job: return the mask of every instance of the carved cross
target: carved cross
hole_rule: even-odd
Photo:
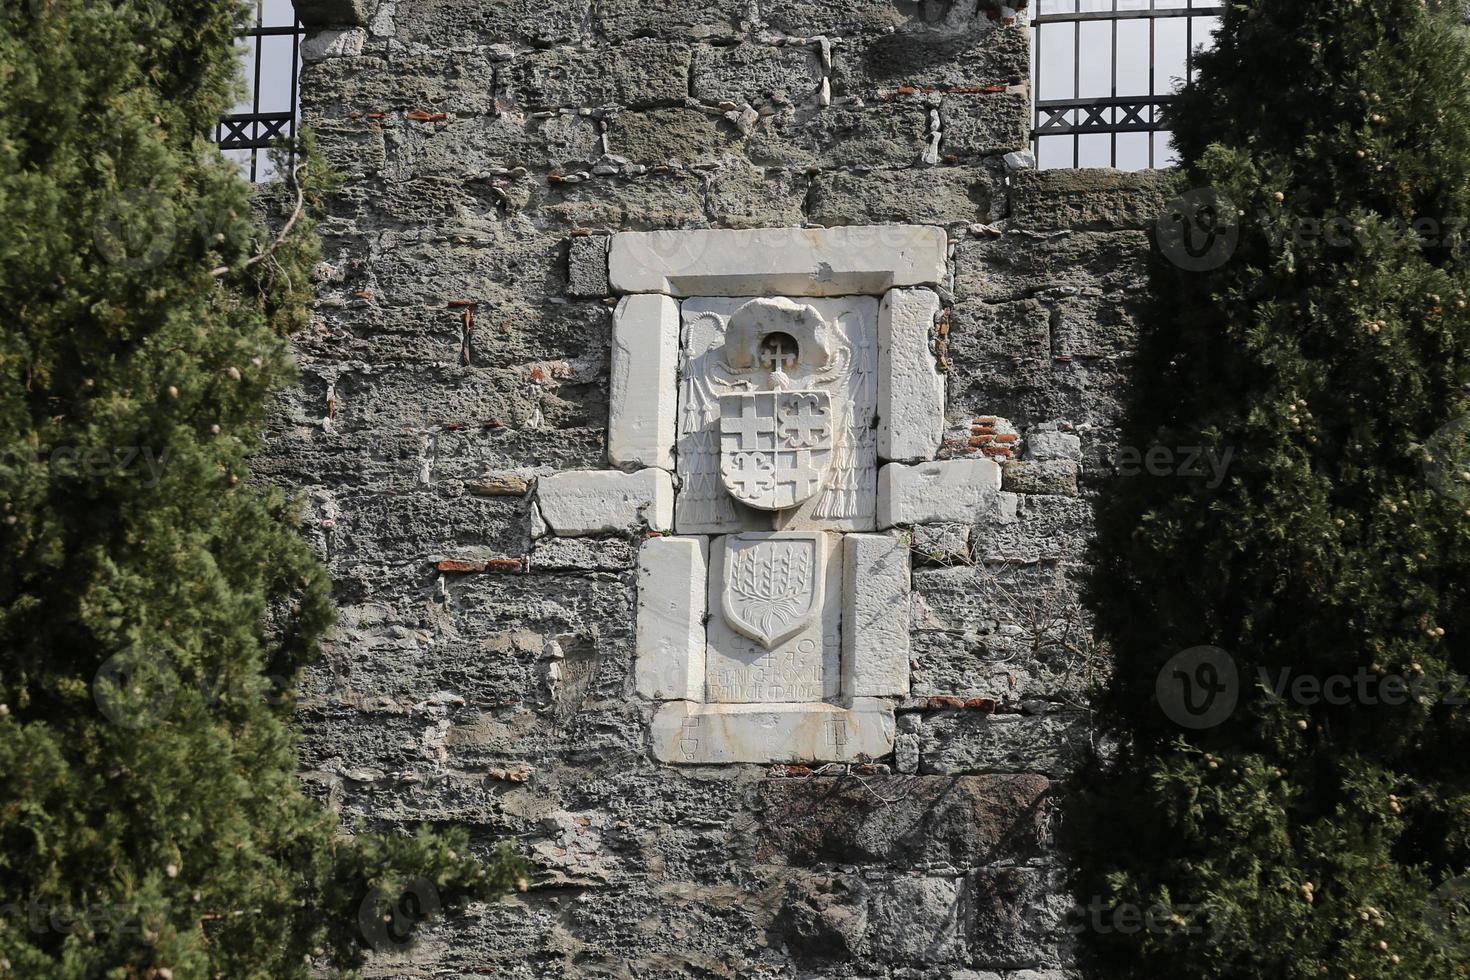
[[[782,372],[795,365],[798,354],[795,343],[783,334],[772,334],[762,338],[760,352],[760,363],[771,373]]]
[[[744,495],[751,495],[770,490],[774,485],[773,475],[769,469],[763,469],[761,465],[765,459],[758,454],[740,453],[733,458],[733,472],[727,477],[731,488]]]
[[[780,424],[780,432],[786,439],[787,445],[794,447],[810,447],[820,444],[829,434],[829,420],[826,414],[816,411],[815,400],[803,397],[797,400],[788,411],[782,413]]]
[[[774,428],[774,419],[758,417],[753,405],[750,414],[728,418],[727,423],[723,426],[725,433],[737,435],[740,450],[756,450],[761,448],[759,437],[763,434],[772,432]]]

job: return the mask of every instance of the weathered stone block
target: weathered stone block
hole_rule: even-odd
[[[653,756],[661,762],[686,764],[855,762],[876,760],[892,752],[894,735],[892,703],[885,700],[857,698],[848,707],[832,704],[696,704],[685,700],[661,704],[653,719],[651,736]]]
[[[574,572],[581,573],[605,571],[620,572],[633,568],[636,562],[636,547],[622,538],[570,538],[544,537],[533,543],[528,568],[531,572]]]
[[[625,230],[666,228],[703,224],[706,196],[701,178],[693,173],[672,172],[631,177],[601,177],[553,186],[540,214],[550,227],[567,229],[604,228]]]
[[[708,207],[710,215],[724,227],[737,228],[765,228],[798,225],[804,220],[804,208],[809,181],[805,174],[792,171],[763,170],[749,166],[739,159],[727,158],[710,181]]]
[[[335,560],[425,561],[436,554],[477,559],[524,554],[529,547],[528,522],[521,501],[509,499],[492,500],[467,496],[447,496],[428,491],[413,493],[387,494],[345,494],[335,500],[330,535]]]
[[[1025,563],[981,563],[973,567],[921,568],[915,570],[914,697],[952,696],[964,699],[978,698],[1013,706],[1029,701],[1082,702],[1093,684],[1099,660],[1090,656],[1090,619],[1080,607],[1080,583],[1068,571],[1079,567],[1058,562]]]
[[[612,471],[568,471],[541,478],[537,486],[537,501],[543,517],[554,533],[566,536],[635,531],[645,527],[659,531],[669,531],[672,525],[673,487],[668,471],[650,468],[631,473]]]
[[[679,354],[679,307],[671,297],[652,294],[623,297],[614,316],[608,443],[609,461],[616,466],[650,466],[673,470],[678,388],[676,378]]]
[[[1040,411],[1055,385],[1051,344],[1052,308],[1038,300],[991,304],[966,299],[950,308],[949,367],[946,378],[949,412],[971,416],[1001,413],[1013,417],[1048,417]]]
[[[920,753],[920,742],[917,733],[901,733],[895,736],[894,768],[896,772],[904,774],[913,774],[918,772]]]
[[[494,3],[471,3],[464,0],[414,0],[410,3],[398,2],[395,11],[396,39],[406,45],[417,43],[436,49],[468,48],[502,42],[519,41],[540,46],[574,41],[580,38],[593,0],[498,0]]]
[[[329,26],[352,26],[365,27],[370,23],[380,0],[295,0],[296,14],[306,27]]]
[[[333,58],[354,57],[361,55],[367,38],[367,32],[359,27],[339,30],[323,30],[309,33],[303,40],[300,47],[300,57],[304,63],[313,63]]]
[[[669,537],[645,540],[638,557],[638,606],[635,684],[638,694],[651,699],[703,701],[705,692],[705,597],[709,550],[708,538]]]
[[[1082,457],[1082,445],[1080,436],[1073,432],[1061,431],[1054,428],[1033,428],[1027,431],[1025,441],[1027,458],[1040,461],[1063,460],[1081,461]]]
[[[687,37],[693,39],[717,39],[733,37],[742,30],[746,5],[722,0],[599,0],[593,13],[592,24],[595,32],[614,41],[644,36],[671,37]]]
[[[929,142],[929,109],[915,102],[895,102],[863,106],[799,107],[761,116],[747,139],[746,152],[752,162],[763,166],[839,168],[848,167],[880,168],[913,166],[919,161]]]
[[[962,564],[970,562],[970,525],[950,523],[915,525],[911,530],[913,561],[921,563],[944,565]]]
[[[641,38],[610,47],[585,50],[562,48],[528,54],[514,60],[506,71],[507,87],[506,96],[525,108],[620,105],[639,106],[683,101],[688,95],[691,49],[685,44]]]
[[[759,786],[758,811],[760,826],[758,860],[799,866],[880,864],[906,869],[978,867],[1002,860],[1024,860],[1036,854],[1050,782],[1043,775],[1014,775],[874,777],[865,786],[834,778],[765,781]]]
[[[815,98],[824,76],[819,53],[812,46],[800,45],[775,46],[744,43],[730,47],[700,46],[694,50],[692,73],[692,93],[695,98],[708,103],[760,104],[770,101],[784,104],[807,102]]]
[[[995,94],[967,95],[945,95],[939,107],[942,134],[940,154],[956,156],[962,160],[972,160],[1019,150],[1029,145],[1031,103],[1024,94],[1004,92]]]
[[[833,226],[889,222],[947,224],[990,221],[995,217],[994,208],[1004,196],[998,193],[997,175],[984,168],[941,167],[867,172],[824,172],[814,179],[808,204],[811,220],[824,225]]]
[[[1022,969],[1027,973],[1009,975],[1020,979],[1029,976],[1039,979],[1050,974],[1033,974],[1026,968],[1062,966],[1070,962],[1073,938],[1068,929],[1067,917],[1073,906],[1067,891],[1065,875],[1058,869],[1043,866],[986,868],[969,873],[965,889],[970,914],[971,960],[992,968],[1005,970]]]
[[[961,914],[960,882],[953,878],[923,877],[901,877],[872,883],[869,901],[869,939],[874,955],[882,961],[928,967],[957,960],[963,948]]]
[[[833,90],[835,95],[854,95],[870,99],[882,92],[907,86],[944,92],[979,91],[992,86],[1024,83],[1030,75],[1030,31],[1023,22],[1004,27],[974,14],[968,24],[926,28],[922,25],[883,36],[847,39],[835,49],[833,61]],[[951,9],[958,11],[965,5],[955,4]]]
[[[421,304],[442,308],[451,300],[474,300],[502,289],[504,283],[515,282],[531,296],[545,286],[548,296],[565,293],[564,243],[559,239],[529,228],[519,222],[479,223],[467,228],[444,216],[433,232],[417,229],[406,231],[385,230],[378,235],[379,248],[370,257],[374,298],[384,305],[403,306]],[[398,211],[396,201],[384,201],[381,212],[390,224],[431,219],[432,213]],[[422,186],[442,181],[425,180],[401,187],[407,197]]]
[[[845,696],[905,696],[909,693],[910,573],[908,541],[901,535],[847,534],[843,539],[842,691]]]
[[[441,369],[411,366],[399,368],[381,368],[370,374],[344,374],[336,380],[334,431],[345,432],[413,427],[482,425],[493,419],[506,427],[534,427],[539,416],[547,426],[575,427],[605,424],[605,399],[586,393],[568,392],[569,398],[562,398],[549,388],[538,395],[527,385],[530,371]]]
[[[1053,323],[1053,346],[1057,356],[1076,359],[1126,357],[1136,348],[1139,326],[1139,317],[1145,296],[1140,289],[1130,289],[1124,292],[1105,295],[1088,291],[1080,295],[1059,296],[1050,301]]]
[[[570,238],[569,253],[568,295],[580,298],[604,297],[609,294],[608,261],[609,235],[587,235]]]
[[[978,557],[986,561],[1035,562],[1061,560],[1078,562],[1084,557],[1093,526],[1093,514],[1091,502],[1073,497],[1030,494],[1020,497],[1019,520],[1013,523],[988,529],[984,535],[977,535]]]
[[[380,172],[387,160],[382,130],[355,123],[344,124],[328,119],[320,119],[312,123],[318,149],[328,163],[344,182],[369,178]]]
[[[840,35],[879,33],[904,26],[918,13],[921,5],[917,0],[760,0],[760,16],[768,28],[793,36]]]
[[[680,165],[714,161],[739,146],[739,135],[722,117],[700,109],[679,107],[617,113],[609,122],[609,145],[612,152],[637,163]]]
[[[314,123],[321,118],[347,119],[352,113],[394,113],[418,109],[464,115],[494,112],[495,66],[482,51],[443,52],[431,58],[420,54],[390,61],[370,54],[355,58],[332,58],[302,66],[301,87],[304,113]],[[386,120],[353,120],[362,127],[381,130]]]
[[[1046,461],[1010,461],[1002,469],[1002,482],[1006,491],[1024,494],[1049,494],[1076,497],[1078,490],[1079,465],[1075,460],[1059,459]]]
[[[1086,232],[1040,237],[1013,232],[1001,237],[962,240],[956,244],[956,297],[960,300],[975,299],[992,302],[1025,299],[1039,294],[1072,295],[1088,291],[1104,294],[1138,289],[1144,276],[1150,246],[1145,233],[1124,230],[1120,232]]]
[[[926,718],[921,733],[921,772],[947,774],[974,772],[1010,773],[1039,772],[1051,776],[1065,776],[1084,754],[1089,744],[1090,725],[1086,716],[1076,713],[1060,713],[1040,715],[995,714],[966,710],[940,713]]]
[[[941,306],[938,296],[930,290],[894,290],[886,293],[879,310],[879,352],[877,449],[880,460],[906,461],[932,459],[943,438],[945,380],[939,375],[929,344]]]
[[[990,459],[965,459],[920,464],[912,466],[894,463],[884,466],[879,473],[878,524],[883,527],[939,522],[974,523],[997,506],[1001,484],[1001,468]]]
[[[1182,189],[1180,175],[1173,170],[1151,170],[1132,172],[1097,169],[1054,169],[1013,174],[1012,217],[1015,226],[1039,231],[1149,229],[1155,224],[1168,201]]]
[[[831,962],[849,960],[867,953],[865,937],[868,926],[868,895],[870,890],[862,878],[854,875],[801,874],[790,877],[772,924],[772,933],[785,943],[798,963],[821,969]]]

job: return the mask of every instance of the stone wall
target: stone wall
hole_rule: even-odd
[[[1057,977],[1068,956],[1054,834],[1058,785],[1089,736],[1086,696],[1100,669],[1075,587],[1127,365],[1150,223],[1167,189],[1160,176],[1023,170],[1027,128],[1025,12],[943,0],[298,0],[309,21],[304,112],[341,181],[329,194],[318,311],[299,343],[303,384],[285,396],[257,473],[307,497],[307,533],[331,568],[343,616],[325,659],[307,677],[301,705],[304,779],[353,828],[468,823],[481,846],[513,840],[536,866],[528,892],[448,918],[413,951],[375,956],[370,976]],[[1003,464],[1002,503],[981,523],[913,527],[912,692],[900,702],[895,754],[866,764],[663,766],[648,751],[653,704],[636,695],[633,662],[639,532],[549,537],[535,506],[536,481],[563,470],[606,468],[611,321],[605,235],[623,230],[924,223],[948,232],[950,272],[933,346],[948,387],[943,459],[982,455]]]

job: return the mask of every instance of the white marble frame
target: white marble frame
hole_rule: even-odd
[[[612,291],[619,294],[659,293],[675,297],[706,296],[811,296],[880,295],[894,287],[943,285],[947,277],[947,235],[942,227],[916,225],[884,225],[829,228],[773,228],[742,230],[671,230],[613,234],[609,254],[609,275]]]
[[[886,225],[824,228],[626,232],[612,235],[609,259],[612,292],[622,295],[614,313],[608,443],[609,462],[615,467],[672,469],[676,436],[679,299],[695,296],[784,296],[809,297],[868,295],[881,297],[878,411],[879,460],[913,462],[934,458],[943,432],[944,384],[927,344],[932,324],[921,322],[941,309],[935,289],[947,283],[947,234],[935,226]]]
[[[608,273],[613,293],[621,295],[613,325],[613,395],[609,421],[609,459],[614,466],[672,468],[677,414],[679,299],[696,296],[880,296],[880,444],[902,461],[933,459],[943,429],[944,387],[927,344],[933,316],[941,308],[937,288],[948,284],[947,237],[942,227],[896,226],[628,232],[612,235]],[[887,627],[869,643],[844,633],[840,703],[713,704],[703,701],[706,604],[695,599],[708,571],[708,537],[651,539],[640,553],[638,651],[634,682],[639,694],[659,703],[651,727],[652,754],[661,761],[675,764],[851,762],[878,758],[892,751],[895,734],[894,698],[908,693],[908,554],[902,543],[881,535],[845,535],[847,553],[898,563],[891,574],[872,579],[886,585],[887,601],[857,597],[854,581],[844,581],[844,620],[883,619]]]

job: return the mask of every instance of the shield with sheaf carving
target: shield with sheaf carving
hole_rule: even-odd
[[[723,613],[730,626],[739,633],[772,648],[801,631],[820,610],[823,596],[822,543],[819,534],[792,532],[756,532],[726,537],[723,564]]]
[[[829,393],[818,391],[769,391],[724,395],[720,397],[721,474],[725,487],[732,496],[751,507],[766,510],[780,510],[794,507],[813,497],[825,486],[831,467],[834,424]]]

